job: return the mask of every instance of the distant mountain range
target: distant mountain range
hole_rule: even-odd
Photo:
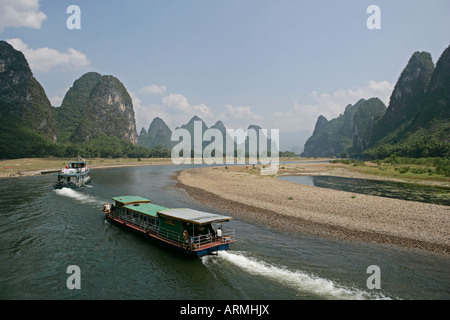
[[[138,136],[136,129],[135,114],[131,98],[125,86],[114,76],[89,72],[78,78],[67,92],[60,107],[52,107],[42,87],[34,77],[26,59],[23,54],[4,41],[0,42],[0,159],[25,157],[62,156],[74,156],[81,154],[86,157],[111,157],[170,156],[170,151],[176,142],[171,141],[172,132],[162,118],[154,118],[147,130],[143,127]],[[450,144],[450,49],[446,48],[434,68],[430,54],[423,52],[414,53],[399,78],[387,107],[376,97],[366,100],[361,99],[353,105],[349,104],[338,118],[328,120],[322,116],[318,117],[313,134],[306,142],[302,155],[309,157],[354,156],[373,158],[388,156],[393,153],[415,157],[430,156],[449,156]],[[280,144],[282,148],[288,143],[299,152],[308,132],[289,133],[280,131]],[[223,135],[224,148],[227,135],[225,124],[219,120],[210,128],[196,115],[190,121],[180,127],[188,130],[193,135],[194,121],[201,121],[203,133],[208,129],[218,129]],[[248,140],[234,143],[235,150],[242,148],[248,149]],[[259,126],[252,124],[247,129],[261,130]],[[205,140],[203,147],[211,143]]]
[[[343,114],[336,118],[328,121],[325,117],[319,116],[312,136],[307,140],[302,156],[309,157],[347,157],[380,158],[387,157],[393,154],[410,157],[450,157],[450,46],[442,54],[434,68],[430,53],[424,52],[415,52],[402,72],[396,84],[387,107],[377,98],[359,101],[354,105],[348,105]]]
[[[131,156],[170,156],[170,150],[175,144],[171,139],[172,131],[161,118],[154,118],[147,131],[144,127],[138,136],[136,129],[135,114],[131,97],[123,84],[114,76],[88,72],[75,81],[65,95],[60,107],[52,107],[42,87],[34,77],[25,56],[5,41],[0,41],[0,113],[2,125],[0,129],[0,159],[8,158],[31,157],[52,155],[59,156],[74,156],[80,153],[84,156],[108,157]],[[195,115],[189,122],[180,126],[193,134],[194,121],[202,121],[202,133],[209,129],[201,119]],[[226,128],[220,120],[212,127],[221,131],[226,142]],[[260,128],[251,124],[250,128]],[[207,141],[202,146],[209,145]],[[152,153],[149,149],[157,151]]]
[[[170,149],[172,149],[174,145],[178,144],[178,141],[171,141],[172,132],[163,119],[156,117],[150,124],[148,131],[142,128],[138,140],[138,144],[144,147],[151,148],[160,147]],[[185,129],[190,133],[191,139],[191,150],[194,150],[194,128],[195,122],[201,122],[201,129],[202,139],[204,133],[209,129],[216,129],[220,131],[222,135],[222,141],[221,141],[223,149],[218,151],[225,155],[227,150],[226,145],[227,138],[233,139],[228,133],[226,128],[222,121],[217,121],[214,125],[209,128],[203,120],[197,116],[193,116],[188,122],[175,129]],[[233,146],[233,151],[241,149],[248,153],[249,148],[248,143],[248,138],[240,142],[236,140]],[[254,129],[258,134],[262,127],[255,125],[249,125],[247,131],[250,129]],[[202,149],[209,145],[213,141],[202,141]],[[270,139],[268,139],[266,149],[260,151],[270,151]],[[257,152],[259,152],[259,147],[257,147]]]

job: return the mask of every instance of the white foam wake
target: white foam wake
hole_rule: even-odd
[[[291,271],[284,267],[274,265],[245,256],[243,252],[232,252],[220,251],[218,257],[231,263],[251,274],[265,277],[288,287],[298,290],[299,294],[311,294],[319,296],[323,298],[332,299],[389,299],[382,294],[374,294],[355,288],[348,288],[344,286],[339,286],[331,280],[319,277],[300,270]],[[207,263],[211,257],[206,257],[202,262]]]
[[[59,195],[66,196],[81,202],[86,203],[97,204],[102,204],[104,201],[100,199],[83,193],[70,188],[62,188],[60,189],[55,189],[54,191]]]

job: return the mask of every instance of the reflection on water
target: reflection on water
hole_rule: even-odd
[[[450,206],[450,188],[444,187],[419,185],[415,184],[398,182],[350,178],[330,176],[285,176],[279,178],[283,180],[308,185],[331,189],[371,195],[422,202],[445,205]]]

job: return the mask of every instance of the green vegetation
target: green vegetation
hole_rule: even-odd
[[[395,144],[381,144],[374,148],[367,150],[362,153],[362,157],[365,159],[384,159],[388,157],[395,156],[410,158],[439,157],[446,158],[450,158],[450,143],[438,141],[436,138],[417,137],[418,140],[410,139],[409,143]]]
[[[72,135],[83,119],[85,114],[88,112],[88,105],[90,94],[95,86],[100,80],[102,76],[99,74],[94,72],[90,72],[85,74],[74,82],[73,86],[68,90],[60,107],[54,108],[53,109],[55,116],[57,131],[57,140],[64,143],[69,142]]]
[[[171,151],[161,146],[150,149],[130,143],[117,137],[108,137],[104,135],[101,135],[85,143],[79,145],[71,144],[65,147],[65,151],[64,156],[74,156],[78,154],[85,156],[83,157],[112,158],[169,158],[171,155]]]
[[[294,152],[288,151],[280,151],[279,153],[279,157],[296,157],[296,154]]]
[[[0,159],[7,159],[29,157],[42,157],[50,154],[53,155],[58,155],[58,146],[54,143],[50,141],[40,134],[36,133],[34,130],[27,126],[22,125],[21,120],[11,117],[8,121],[3,123],[0,127]]]
[[[163,146],[157,146],[151,149],[136,145],[116,137],[109,137],[101,135],[85,143],[80,144],[64,143],[55,143],[51,142],[27,127],[13,125],[0,127],[0,159],[12,159],[32,157],[45,157],[49,156],[62,157],[74,157],[81,155],[86,158],[170,158],[172,152]]]
[[[395,155],[389,157],[382,160],[379,159],[373,162],[377,166],[368,166],[365,161],[350,159],[342,159],[330,160],[331,163],[353,164],[353,166],[363,166],[368,169],[364,169],[364,173],[370,173],[377,174],[377,171],[383,171],[383,175],[403,176],[410,178],[421,178],[441,176],[442,177],[450,177],[450,158],[435,157],[421,158],[400,157]]]

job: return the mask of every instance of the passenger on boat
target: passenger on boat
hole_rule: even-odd
[[[183,235],[184,240],[185,238],[185,242],[187,245],[189,237],[189,232],[188,234],[187,230],[184,230]]]
[[[106,203],[103,208],[103,211],[107,213],[110,213],[111,209],[109,203],[110,202],[106,202]]]
[[[220,238],[222,237],[222,230],[220,226],[217,230],[217,237]]]

